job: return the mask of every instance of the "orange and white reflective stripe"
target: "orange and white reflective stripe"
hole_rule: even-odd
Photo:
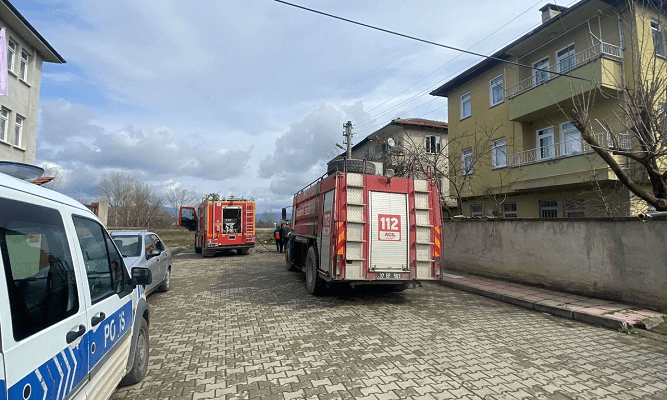
[[[440,257],[441,253],[440,231],[440,226],[435,226],[434,228],[435,232],[434,239],[434,256],[436,257]]]
[[[338,249],[337,254],[342,255],[344,254],[344,247],[345,235],[344,222],[338,222],[338,230],[339,232],[337,244]]]

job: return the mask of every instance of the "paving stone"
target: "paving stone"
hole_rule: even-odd
[[[111,399],[292,399],[367,398],[504,399],[535,398],[556,399],[667,399],[667,344],[536,312],[432,283],[399,293],[379,293],[370,290],[338,288],[318,298],[306,294],[304,274],[285,272],[282,254],[252,252],[249,256],[223,255],[204,259],[192,253],[177,257],[172,270],[172,291],[149,296],[151,311],[149,368],[143,383],[118,389]],[[537,300],[546,306],[559,301],[568,302],[570,310],[603,309],[607,306],[576,297],[554,296]],[[512,289],[521,300],[537,299],[536,294],[524,292],[517,286]]]

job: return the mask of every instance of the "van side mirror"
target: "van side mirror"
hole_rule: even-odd
[[[131,284],[135,286],[142,285],[148,285],[152,283],[152,275],[151,270],[147,268],[136,267],[131,270],[132,275],[131,280]]]

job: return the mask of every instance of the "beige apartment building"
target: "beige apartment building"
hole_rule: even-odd
[[[428,171],[439,181],[445,202],[449,199],[448,163],[447,158],[448,124],[444,122],[417,118],[404,119],[396,118],[386,125],[370,134],[358,143],[352,147],[352,158],[381,163],[383,170],[392,168],[397,176],[412,176],[423,179]],[[334,159],[340,159],[344,155],[340,155]]]
[[[625,120],[617,112],[626,89],[635,83],[642,63],[649,63],[664,73],[666,58],[664,27],[665,16],[655,9],[643,6],[641,2],[610,0],[582,0],[568,8],[550,3],[541,8],[542,24],[446,83],[430,94],[448,98],[448,108],[451,196],[460,199],[462,214],[469,216],[489,216],[529,218],[594,217],[630,215],[646,210],[646,204],[636,200],[602,159],[589,146],[572,122],[572,110],[588,109],[593,135],[602,148],[623,151],[638,149],[632,135],[623,132]],[[613,156],[632,175],[633,164],[627,157]]]
[[[0,28],[5,28],[8,76],[8,96],[0,96],[0,161],[8,161],[29,164],[35,164],[36,137],[38,117],[42,66],[44,62],[59,63],[66,62],[40,34],[16,9],[8,0],[1,0],[0,5]]]

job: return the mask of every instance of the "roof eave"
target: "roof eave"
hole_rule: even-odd
[[[2,4],[9,10],[0,10],[0,15],[6,22],[10,26],[19,34],[41,55],[43,61],[55,63],[66,63],[66,61],[22,15],[8,0],[2,0]]]

